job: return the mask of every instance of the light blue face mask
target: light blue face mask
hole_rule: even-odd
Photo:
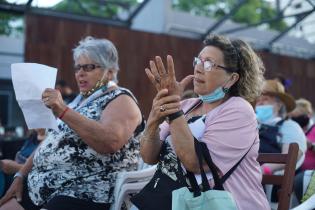
[[[273,106],[271,105],[258,105],[260,106],[256,106],[255,108],[257,120],[261,123],[264,123],[272,119],[273,117]]]
[[[211,103],[219,100],[223,98],[224,98],[225,94],[227,93],[229,89],[227,88],[218,87],[218,88],[211,93],[207,95],[199,95],[199,98],[205,103]]]

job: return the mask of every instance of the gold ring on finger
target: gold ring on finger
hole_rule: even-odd
[[[161,111],[159,112],[163,112],[167,110],[166,109],[164,105],[161,105],[159,110]]]

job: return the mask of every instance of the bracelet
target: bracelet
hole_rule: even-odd
[[[24,175],[22,173],[19,172],[15,173],[15,174],[13,178],[14,179],[18,177],[22,178],[23,179],[24,179]]]
[[[183,115],[184,115],[184,112],[181,110],[179,111],[169,115],[168,116],[169,123],[170,123],[174,120]]]
[[[57,117],[60,119],[62,119],[67,111],[69,110],[69,107],[66,107],[64,111]]]

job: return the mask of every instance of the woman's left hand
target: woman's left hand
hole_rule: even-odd
[[[147,122],[147,127],[157,127],[165,120],[167,116],[176,112],[180,110],[180,97],[177,95],[169,95],[168,90],[166,89],[161,89],[157,94],[153,101],[152,106]]]
[[[159,91],[163,89],[167,89],[169,95],[178,95],[181,97],[186,86],[191,82],[194,77],[193,75],[189,75],[185,77],[182,81],[178,82],[176,80],[174,67],[174,63],[172,57],[172,56],[168,55],[167,58],[167,66],[166,70],[162,61],[161,57],[157,56],[156,55],[155,62],[151,60],[150,63],[150,69],[148,68],[145,69],[147,75],[150,80],[155,87],[157,91]]]
[[[65,110],[66,106],[61,95],[60,91],[54,89],[48,88],[46,88],[43,93],[42,96],[42,100],[46,106],[52,110],[55,116],[58,116]]]

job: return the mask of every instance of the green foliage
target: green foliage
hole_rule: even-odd
[[[100,1],[96,0],[63,0],[63,1],[59,3],[55,6],[52,9],[65,12],[69,12],[82,15],[90,15],[100,17],[110,18],[115,19],[120,9],[125,8],[123,7],[128,8],[136,4],[137,4],[137,0],[128,0],[120,1],[115,4],[104,1],[103,2],[105,3],[100,3]],[[112,1],[110,2],[114,2],[116,1]]]
[[[125,9],[126,10],[138,4],[137,0],[106,1],[104,0],[64,0],[59,3],[50,9],[65,12],[69,12],[82,15],[92,15],[92,16],[116,19],[118,12]],[[195,15],[205,16],[218,19],[229,13],[234,6],[235,6],[236,0],[173,0],[173,7],[176,9],[189,12]],[[272,8],[268,2],[261,0],[247,0],[247,3],[240,7],[238,11],[232,16],[232,20],[239,23],[246,23],[248,24],[257,23],[263,20],[270,19],[276,17],[276,12],[274,8]],[[24,17],[20,16],[16,16],[12,14],[0,12],[0,34],[10,35],[14,32],[23,32],[23,26],[17,26],[13,27],[11,23]],[[269,24],[269,28],[281,31],[285,30],[288,27],[282,19],[281,21],[273,22]],[[0,3],[5,3],[7,0],[0,0]]]
[[[173,7],[176,9],[188,12],[192,13],[190,14],[205,16],[218,19],[224,16],[230,12],[235,5],[237,1],[235,0],[173,0]],[[277,14],[276,10],[267,2],[262,0],[247,0],[247,2],[241,6],[235,14],[231,18],[234,22],[250,24],[261,22],[259,21],[275,18]],[[285,30],[287,27],[286,23],[282,20],[268,24],[269,28],[281,31]]]
[[[0,35],[10,35],[14,33],[17,34],[22,34],[23,32],[23,24],[21,25],[13,26],[13,24],[11,23],[18,21],[22,22],[22,18],[24,18],[20,15],[17,15],[5,12],[1,12],[0,10]],[[6,1],[4,0],[0,0],[0,3],[6,3]]]
[[[134,6],[138,4],[137,0],[123,0],[118,2],[114,0],[110,1],[102,0],[103,1],[97,0],[64,0],[59,3],[51,8],[47,8],[50,9],[65,12],[73,13],[81,15],[89,15],[99,17],[107,18],[116,19],[119,11],[124,9],[129,10],[129,8]],[[18,33],[23,34],[23,25],[15,26],[14,27],[12,23],[23,19],[23,16],[17,16],[13,14],[9,13],[0,12],[0,34],[9,35],[13,33],[17,34]],[[6,3],[6,0],[0,0],[0,3]]]
[[[5,35],[10,35],[14,33],[17,34],[22,34],[23,32],[23,25],[14,26],[13,27],[12,22],[17,21],[22,21],[22,16],[20,16],[14,15],[10,13],[0,12],[0,34]]]
[[[7,13],[0,13],[0,34],[9,34],[11,29],[10,28],[8,23],[11,17],[12,16]]]

